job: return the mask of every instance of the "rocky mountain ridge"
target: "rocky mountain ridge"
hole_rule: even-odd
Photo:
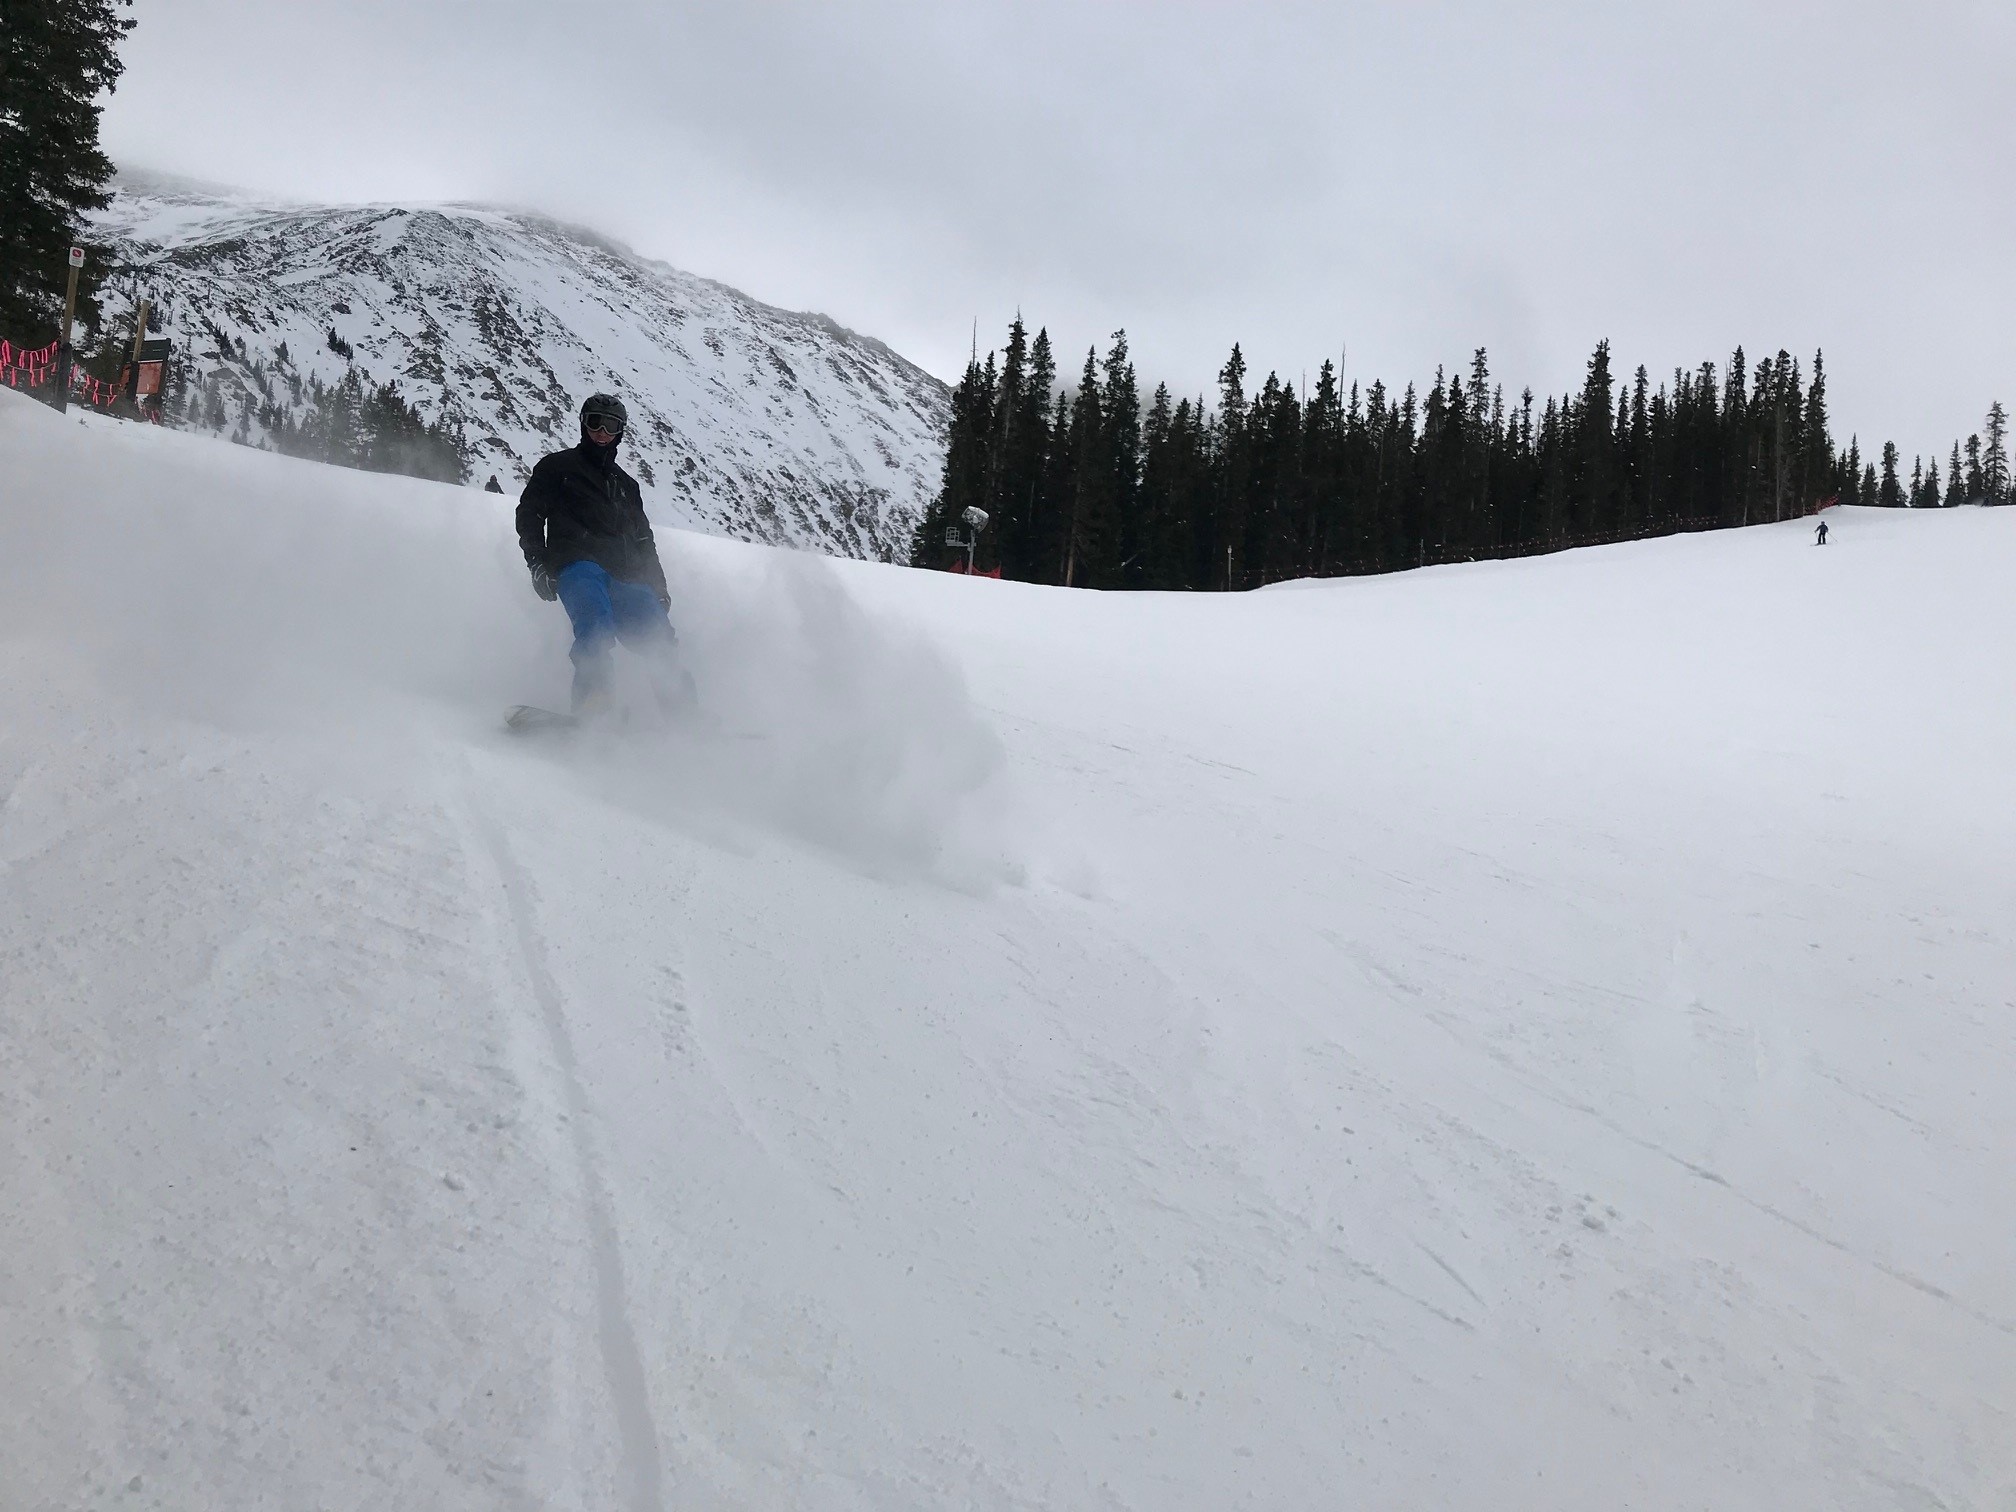
[[[178,346],[183,424],[266,445],[347,379],[367,392],[392,383],[419,419],[454,440],[473,483],[495,474],[510,493],[542,453],[573,441],[579,401],[598,389],[623,395],[633,418],[625,454],[659,523],[854,557],[900,559],[938,481],[950,404],[947,386],[882,345],[823,316],[777,310],[722,284],[644,259],[601,236],[533,213],[475,205],[290,206],[173,182],[127,180],[93,227],[103,252],[120,268],[104,289],[105,330],[130,330],[133,298],[150,296]]]

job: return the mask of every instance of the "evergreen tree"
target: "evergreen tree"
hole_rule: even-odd
[[[1539,506],[1541,540],[1550,546],[1559,547],[1567,544],[1569,525],[1569,479],[1564,432],[1566,428],[1562,409],[1551,396],[1543,411],[1539,443],[1541,482]]]
[[[1026,416],[1025,391],[1027,386],[1028,338],[1019,313],[1010,326],[1009,337],[992,391],[987,442],[986,482],[982,507],[989,517],[989,524],[979,534],[973,559],[976,570],[990,571],[1002,563],[1001,542],[1020,523],[1011,519],[1011,512],[1023,503],[1023,494],[1013,473],[1015,457],[1020,452],[1019,432]]]
[[[998,527],[999,561],[1005,576],[1041,581],[1040,564],[1050,559],[1050,544],[1055,534],[1054,517],[1045,513],[1044,475],[1051,448],[1051,415],[1057,370],[1047,329],[1039,329],[1030,347],[1017,408],[1001,422],[1013,428],[1001,450],[1002,472],[996,492],[1004,515]],[[1011,330],[1011,353],[1021,323],[1019,316]],[[1004,365],[1004,395],[1008,387]]]
[[[1236,561],[1236,542],[1242,538],[1250,462],[1244,384],[1247,368],[1241,348],[1236,342],[1219,376],[1219,400],[1214,439],[1214,506],[1209,531],[1201,534],[1199,544],[1205,559],[1199,570],[1199,585],[1207,583],[1230,590],[1236,586],[1242,565]]]
[[[1108,534],[1112,526],[1111,467],[1105,441],[1105,417],[1099,385],[1096,348],[1089,348],[1072,412],[1068,443],[1072,459],[1072,487],[1066,520],[1059,580],[1066,587],[1078,585],[1081,574],[1095,578],[1109,545]]]
[[[1628,416],[1619,426],[1619,439],[1626,485],[1623,497],[1625,508],[1624,528],[1631,534],[1644,533],[1661,503],[1658,470],[1655,459],[1654,408],[1664,409],[1649,398],[1649,371],[1640,364],[1633,378]]]
[[[1811,383],[1807,391],[1800,428],[1796,503],[1801,511],[1831,495],[1846,495],[1852,492],[1852,485],[1844,486],[1829,430],[1823,352],[1815,351]],[[1851,476],[1860,477],[1858,467]]]
[[[1388,539],[1385,560],[1393,567],[1421,566],[1426,558],[1426,530],[1423,507],[1430,501],[1423,499],[1420,436],[1424,413],[1414,384],[1408,384],[1397,408],[1389,412],[1386,435],[1391,449],[1393,469],[1386,483],[1383,515],[1387,523]]]
[[[1753,454],[1756,464],[1752,480],[1758,518],[1782,521],[1795,513],[1795,471],[1801,450],[1801,406],[1797,365],[1782,348],[1775,358],[1758,363],[1753,382]]]
[[[1729,525],[1749,525],[1752,500],[1751,479],[1756,459],[1753,437],[1745,350],[1739,346],[1732,354],[1723,385],[1721,440],[1722,464],[1716,475],[1723,523]]]
[[[1575,459],[1571,476],[1572,529],[1581,535],[1601,532],[1612,524],[1616,515],[1613,498],[1614,472],[1612,421],[1612,381],[1609,341],[1600,341],[1588,365],[1581,397],[1567,418],[1572,433]]]
[[[1247,459],[1241,533],[1235,543],[1236,557],[1254,582],[1274,581],[1294,574],[1296,511],[1300,463],[1300,406],[1292,389],[1271,372],[1252,402],[1247,421]]]
[[[1068,546],[1069,528],[1077,502],[1077,454],[1072,440],[1077,433],[1077,408],[1066,395],[1058,396],[1040,495],[1040,510],[1046,526],[1040,541],[1041,554],[1032,567],[1029,580],[1044,583],[1063,583]]]
[[[1888,508],[1902,507],[1905,501],[1901,489],[1899,475],[1899,453],[1895,443],[1886,441],[1881,454],[1881,472],[1877,500],[1880,506]]]
[[[917,566],[949,565],[952,551],[946,544],[947,531],[957,525],[966,507],[983,506],[987,493],[992,405],[991,376],[975,358],[970,364],[954,392],[941,489],[927,509],[912,541],[911,564]]]
[[[1180,529],[1177,499],[1176,411],[1166,384],[1158,384],[1142,427],[1142,465],[1137,500],[1136,520],[1141,558],[1135,578],[1139,586],[1151,588],[1180,587]]]
[[[1945,507],[1956,507],[1966,501],[1966,480],[1962,465],[1960,445],[1957,441],[1952,448],[1943,503]]]
[[[1861,487],[1863,464],[1859,446],[1859,436],[1851,435],[1850,448],[1840,460],[1843,502],[1852,505],[1871,503],[1870,497],[1863,494]],[[1914,487],[1918,472],[1918,459],[1914,458]]]
[[[1101,587],[1136,587],[1144,585],[1142,532],[1139,513],[1142,431],[1137,382],[1124,330],[1113,333],[1112,344],[1102,366],[1105,421],[1100,440],[1108,482],[1105,490],[1109,525],[1091,578]]]
[[[1302,518],[1298,553],[1300,571],[1321,577],[1335,571],[1348,548],[1344,515],[1348,438],[1347,421],[1333,364],[1326,360],[1319,370],[1315,390],[1309,398],[1303,426],[1303,473]]]
[[[1965,445],[1966,469],[1965,502],[1976,502],[1985,496],[1985,487],[1982,462],[1982,449],[1980,435],[1969,435]]]
[[[2002,404],[1996,400],[1991,406],[1984,424],[1982,456],[1982,493],[1988,503],[1997,505],[2009,503],[2011,490],[2010,467],[2007,445],[2008,416]]]
[[[0,11],[0,208],[0,334],[19,346],[40,345],[56,335],[68,273],[66,249],[82,239],[85,215],[110,203],[107,187],[115,170],[99,145],[100,95],[113,89],[123,69],[116,48],[135,23],[123,15],[131,0],[9,0]],[[80,314],[94,320],[97,271],[88,262],[80,283]]]

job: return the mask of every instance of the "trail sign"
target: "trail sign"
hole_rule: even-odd
[[[85,261],[85,252],[83,248],[74,246],[69,249],[68,258],[68,265],[72,268],[81,268]]]
[[[135,400],[159,396],[162,392],[166,365],[170,352],[170,341],[166,338],[142,340],[139,350],[139,359],[135,376]]]

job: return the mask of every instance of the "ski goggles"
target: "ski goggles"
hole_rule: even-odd
[[[625,428],[625,422],[622,417],[599,412],[589,412],[582,417],[585,428],[592,431],[598,431],[614,436],[620,436]]]

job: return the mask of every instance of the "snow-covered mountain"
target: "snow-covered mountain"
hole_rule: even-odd
[[[261,413],[298,415],[313,384],[334,385],[353,367],[372,385],[393,381],[422,417],[460,431],[475,482],[495,472],[510,492],[543,452],[573,441],[579,401],[597,389],[622,394],[633,415],[627,457],[659,522],[854,557],[900,557],[937,481],[950,402],[946,385],[881,345],[817,315],[787,312],[536,214],[474,205],[326,207],[267,203],[168,181],[128,180],[94,227],[115,260],[146,271],[113,279],[105,304],[109,330],[129,329],[131,297],[150,294],[181,341],[195,392],[214,382],[223,396],[224,431],[256,442],[264,436]]]

